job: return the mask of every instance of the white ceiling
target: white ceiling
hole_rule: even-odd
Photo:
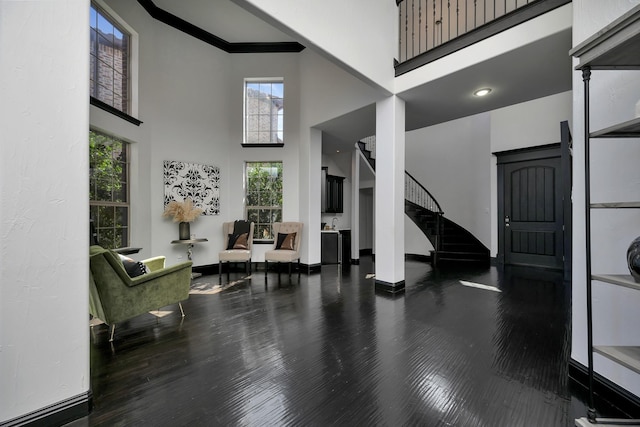
[[[397,95],[405,101],[406,129],[412,130],[570,90],[572,67],[568,52],[571,48],[571,31],[567,30],[507,53],[404,92]],[[229,42],[281,42],[296,41],[286,34],[248,12],[229,0],[192,0],[177,2],[173,0],[154,0],[157,6]],[[323,153],[334,153],[338,150],[350,150],[358,139],[375,134],[375,105],[370,105],[324,123],[318,126],[323,132]],[[492,87],[492,94],[482,98],[473,97],[472,92],[480,87]]]
[[[297,41],[264,21],[250,13],[230,0],[153,0],[154,4],[158,7],[229,42],[286,42]]]
[[[507,53],[398,94],[405,102],[406,130],[413,130],[496,109],[571,90],[572,86],[572,71],[571,58],[568,53],[571,48],[571,30],[566,30]],[[350,142],[375,134],[375,105],[371,105],[317,126],[325,132],[323,152],[332,153],[354,145]],[[473,91],[483,87],[489,87],[493,90],[488,96],[480,98],[473,96]]]
[[[571,58],[568,53],[571,48],[571,30],[566,30],[489,60],[456,72],[407,92],[398,94],[406,103],[406,130],[411,130],[523,102],[566,91],[571,90]],[[473,96],[473,91],[487,86],[493,90],[489,95],[481,98]]]

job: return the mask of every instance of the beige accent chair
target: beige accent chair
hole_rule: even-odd
[[[277,222],[273,224],[274,242],[273,249],[265,253],[265,278],[268,271],[269,262],[285,263],[289,263],[289,277],[291,277],[291,267],[293,262],[297,260],[298,264],[298,274],[300,274],[300,258],[299,251],[302,235],[303,223],[299,222]],[[293,249],[276,249],[278,241],[278,233],[287,234],[296,233],[296,234],[293,244]]]
[[[245,263],[245,271],[248,276],[251,272],[251,266],[252,248],[254,229],[254,222],[250,223],[249,233],[247,241],[247,249],[226,249],[219,252],[219,283],[221,283],[222,271],[222,266],[224,262],[231,263],[236,263],[241,262]],[[234,233],[234,222],[223,222],[224,248],[228,248],[229,236]],[[227,282],[229,279],[229,268],[227,268]]]

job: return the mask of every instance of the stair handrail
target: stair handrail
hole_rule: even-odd
[[[363,142],[359,141],[355,143],[355,147],[356,151],[364,161],[367,166],[371,172],[375,175],[375,170],[370,160],[366,157],[364,153],[361,149],[359,145],[360,142]]]
[[[376,135],[372,135],[361,139],[360,142],[361,142],[365,145],[365,149],[369,151],[372,159],[376,159]]]
[[[444,212],[435,198],[427,189],[408,172],[405,169],[405,200],[422,208],[430,211],[436,214],[436,224],[434,232],[431,236],[425,233],[433,245],[436,252],[442,249],[443,218]],[[375,174],[375,170],[372,162],[375,158],[375,147],[376,137],[375,135],[361,139],[355,143],[355,147],[360,156],[364,159],[370,170]],[[360,144],[362,144],[369,155],[365,154]]]
[[[405,171],[405,199],[415,204],[443,216],[444,213],[438,202],[432,194],[418,181],[412,176],[409,172]],[[408,177],[409,182],[406,181]],[[413,189],[419,190],[417,192]]]
[[[444,213],[436,199],[424,186],[409,173],[405,170],[406,178],[408,175],[409,181],[409,185],[405,177],[405,199],[420,206],[440,215]],[[365,148],[369,153],[370,159],[375,159],[375,152],[376,136],[372,135],[361,139],[355,144],[357,150],[366,162],[373,173],[376,173],[368,158],[364,154],[360,148],[359,143],[365,144]]]

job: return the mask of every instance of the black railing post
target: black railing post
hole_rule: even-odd
[[[511,22],[521,21],[522,22],[566,4],[571,0],[527,0],[523,1],[477,0],[455,0],[448,0],[396,0],[399,11],[399,39],[400,63],[406,62],[422,54],[449,42],[459,37],[465,37],[470,40],[482,39],[488,37],[494,30],[498,32],[515,25]],[[499,6],[503,7],[503,11],[498,11]],[[482,30],[476,31],[481,27],[486,27]],[[460,1],[465,1],[461,7]],[[511,17],[505,19],[506,14]],[[464,21],[462,26],[460,20]]]
[[[584,86],[584,109],[585,113],[584,122],[584,133],[585,197],[585,243],[586,255],[585,259],[586,267],[586,287],[587,329],[588,365],[588,379],[589,395],[588,420],[594,424],[596,420],[596,413],[594,401],[594,390],[593,386],[594,378],[593,358],[592,293],[592,285],[591,276],[592,272],[591,259],[591,240],[590,236],[591,222],[590,191],[590,121],[589,98],[589,85],[591,73],[590,67],[585,67],[582,71]]]

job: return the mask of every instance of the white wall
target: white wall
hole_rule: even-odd
[[[231,55],[154,20],[136,3],[118,0],[112,0],[107,3],[124,19],[140,33],[140,119],[144,122],[138,129],[97,109],[92,109],[91,124],[132,141],[132,183],[138,187],[132,191],[132,245],[145,248],[135,257],[142,258],[159,254],[165,254],[169,265],[186,259],[186,247],[169,243],[177,237],[177,225],[163,216],[163,160],[176,160],[218,166],[221,172],[220,215],[202,216],[190,225],[192,233],[207,238],[209,242],[197,244],[193,251],[194,265],[216,264],[223,245],[222,223],[244,217],[244,192],[243,171],[245,161],[284,161],[284,189],[283,220],[298,220],[298,198],[299,84],[297,55],[293,54],[267,55]],[[250,77],[284,77],[286,106],[284,148],[241,148],[244,78]],[[254,261],[262,261],[267,246],[257,245]]]
[[[193,251],[194,266],[216,264],[223,243],[222,222],[244,217],[243,165],[245,161],[284,161],[284,194],[283,217],[285,221],[301,221],[308,225],[304,232],[302,263],[320,263],[320,241],[307,233],[314,221],[320,227],[319,199],[315,208],[309,208],[316,201],[308,196],[314,192],[308,185],[318,186],[316,193],[320,194],[319,179],[306,182],[310,163],[320,159],[310,155],[310,127],[373,102],[381,95],[379,91],[366,84],[309,50],[296,54],[228,54],[154,20],[136,3],[123,0],[107,0],[107,4],[140,34],[140,74],[139,118],[144,123],[138,128],[95,108],[91,108],[91,125],[132,142],[132,232],[131,245],[145,248],[135,258],[165,254],[170,265],[186,258],[186,247],[169,243],[177,237],[177,224],[162,216],[163,205],[162,165],[164,160],[177,160],[219,166],[221,171],[221,212],[219,216],[202,216],[190,225],[193,234],[207,238],[209,242],[197,244]],[[250,77],[283,77],[285,84],[284,148],[242,148],[243,81]],[[254,261],[263,261],[268,245],[255,245]]]
[[[163,217],[163,160],[174,160],[220,166],[222,184],[229,182],[229,166],[228,141],[230,137],[228,100],[232,94],[228,82],[230,71],[229,55],[151,18],[137,3],[120,0],[110,0],[106,3],[123,19],[140,34],[139,77],[139,119],[143,122],[138,128],[95,108],[91,109],[91,125],[132,142],[131,181],[131,245],[144,248],[135,257],[139,259],[160,254],[166,255],[168,265],[186,259],[186,247],[169,243],[178,237],[177,224]],[[217,253],[222,243],[222,222],[228,220],[229,186],[221,185],[221,212],[220,216],[202,216],[191,224],[191,232],[210,241],[198,245],[193,250],[194,265],[217,263]]]
[[[571,129],[572,117],[572,92],[570,91],[491,111],[491,153],[560,142],[560,122],[568,120]]]
[[[371,104],[382,97],[381,92],[362,82],[309,49],[305,49],[299,56],[300,66],[300,151],[315,153],[305,160],[309,163],[300,165],[301,174],[315,178],[315,183],[311,183],[309,187],[301,188],[301,197],[306,206],[301,206],[301,220],[308,224],[307,231],[320,230],[321,212],[320,197],[312,196],[321,194],[320,180],[321,158],[320,152],[321,146],[311,147],[309,145],[322,143],[320,132],[312,128],[326,121]],[[309,247],[302,247],[303,260],[308,259],[310,264],[320,264],[320,233],[314,233],[305,238],[309,243]],[[319,174],[313,174],[306,172],[317,170]],[[308,250],[308,258],[304,257]]]
[[[77,219],[88,215],[88,36],[88,1],[0,1],[0,139],[0,423],[76,396],[86,398],[89,388],[88,273],[88,254],[87,223]]]
[[[229,147],[228,182],[229,198],[226,204],[227,215],[232,219],[244,218],[244,201],[243,166],[246,161],[283,161],[283,221],[300,221],[300,185],[299,174],[300,163],[299,159],[300,139],[300,101],[299,62],[297,54],[280,54],[276,55],[262,54],[243,54],[241,55],[228,55],[232,66],[228,86],[231,87],[226,107],[229,111],[230,138],[225,142],[219,141]],[[243,123],[242,119],[243,109],[243,91],[244,79],[251,77],[283,77],[285,85],[284,90],[285,101],[284,136],[284,148],[241,148]],[[255,245],[252,260],[260,262],[264,261],[264,252],[273,248],[271,245]],[[222,245],[222,239],[218,246]]]
[[[417,226],[409,216],[405,215],[405,254],[421,255],[430,256],[430,251],[434,249],[433,246],[423,233],[421,229]]]
[[[573,98],[574,176],[573,261],[572,358],[586,366],[587,362],[585,246],[584,193],[584,93],[581,73],[576,71],[573,76],[574,94]],[[591,181],[592,187],[591,202],[640,200],[640,168],[636,167],[640,154],[640,146],[637,139],[627,140],[596,140],[591,142]],[[609,285],[594,283],[593,290],[594,312],[594,344],[638,345],[637,326],[640,322],[640,293]],[[631,240],[640,234],[640,218],[637,211],[599,211],[592,211],[592,272],[628,274],[626,263],[626,250]],[[591,78],[590,92],[591,130],[598,129],[633,118],[636,103],[640,97],[640,83],[637,72],[593,71]],[[613,0],[605,2],[594,0],[574,0],[573,44],[576,46],[640,2],[636,0]],[[640,395],[640,376],[599,356],[594,354],[595,370],[636,395]]]
[[[560,142],[560,122],[571,119],[571,92],[566,92],[413,131],[407,132],[406,147],[406,169],[430,191],[440,204],[447,217],[468,230],[490,249],[493,257],[497,252],[497,188],[495,152]],[[410,228],[406,233],[406,252],[411,253],[426,254],[432,247],[423,234],[416,235]]]
[[[440,204],[445,216],[468,230],[488,247],[490,243],[490,221],[491,199],[490,172],[488,164],[490,157],[490,113],[485,113],[413,131],[407,132],[406,143],[406,170],[418,180],[435,198]],[[424,238],[426,247],[431,247]]]
[[[305,2],[303,6],[298,0],[282,0],[277,2],[264,0],[232,0],[236,3],[274,23],[279,29],[292,35],[309,49],[313,49],[323,55],[330,51],[329,59],[360,78],[382,87],[391,93],[394,77],[393,58],[397,57],[398,49],[397,42],[398,32],[397,28],[398,14],[395,2],[388,1],[352,0],[348,2],[337,0],[327,0],[320,2]]]

